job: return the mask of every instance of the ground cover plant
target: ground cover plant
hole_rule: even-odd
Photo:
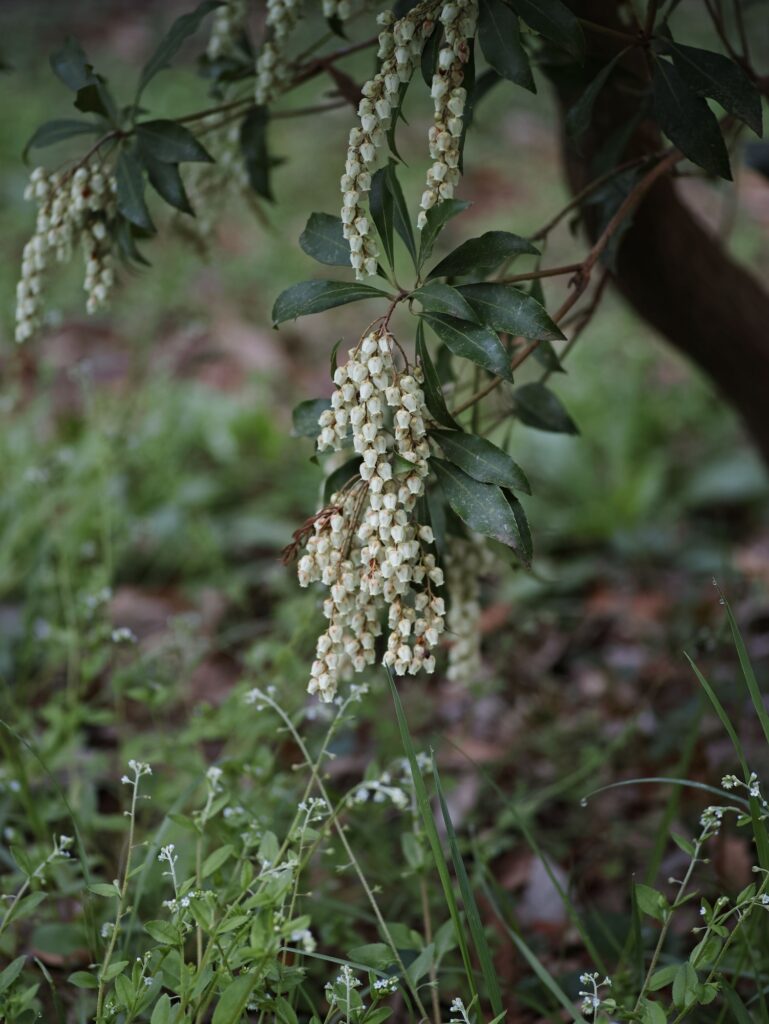
[[[761,111],[767,88],[760,4],[575,4],[551,0],[423,0],[380,11],[364,3],[204,2],[192,10],[141,12],[145,54],[114,68],[98,40],[76,39],[78,24],[56,24],[45,103],[76,112],[37,123],[8,149],[20,180],[20,149],[34,163],[23,195],[37,209],[32,235],[18,203],[6,214],[20,240],[14,348],[6,345],[2,501],[2,874],[0,1012],[9,1021],[293,1022],[714,1021],[766,1020],[769,807],[762,790],[769,730],[760,670],[765,604],[764,479],[723,399],[731,401],[757,450],[766,454],[764,296],[744,263],[763,256],[764,234],[747,216],[705,232],[698,218],[716,189],[740,202],[732,177],[762,181]],[[510,102],[562,124],[570,194],[484,212],[475,161],[518,158],[530,177],[532,144],[505,145]],[[206,258],[264,330],[255,345],[219,316],[230,350],[210,344],[217,287],[184,275]],[[619,308],[612,288],[711,377],[709,382],[653,349],[618,355],[617,335],[636,341],[645,329]],[[96,329],[64,320],[79,275]],[[105,328],[109,304],[134,348]],[[615,368],[604,391],[597,361]],[[169,313],[183,299],[187,321]]]

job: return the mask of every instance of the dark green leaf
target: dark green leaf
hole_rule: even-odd
[[[279,161],[270,156],[267,138],[268,115],[265,107],[254,107],[242,121],[240,131],[240,147],[251,186],[257,194],[270,201],[274,199],[271,186],[271,170]]]
[[[504,78],[535,93],[536,88],[531,72],[528,56],[521,42],[517,16],[503,0],[483,0],[479,8],[478,37],[483,54],[492,68]]]
[[[85,113],[94,113],[110,120],[116,125],[118,118],[117,110],[108,89],[102,80],[95,76],[95,80],[91,83],[78,90],[74,104],[77,109]]]
[[[437,65],[438,55],[441,48],[443,37],[443,33],[436,27],[428,38],[422,51],[421,60],[421,71],[424,82],[430,88]]]
[[[96,134],[101,130],[97,125],[84,121],[72,119],[56,119],[45,122],[37,128],[27,143],[24,150],[24,157],[32,148],[43,148],[60,142],[69,138],[85,134]]]
[[[438,277],[472,274],[481,276],[494,270],[502,263],[521,254],[532,254],[536,255],[540,252],[527,239],[507,231],[489,231],[479,237],[467,240],[441,261],[428,275],[428,279]]]
[[[530,493],[530,485],[523,471],[507,453],[483,437],[456,431],[432,430],[430,434],[439,444],[448,460],[460,468],[475,480]]]
[[[340,490],[343,486],[358,475],[358,471],[361,461],[360,457],[356,456],[346,462],[331,473],[324,482],[324,503],[328,504],[334,494]],[[317,419],[316,421],[316,434],[317,432]]]
[[[731,181],[731,172],[728,154],[717,119],[703,98],[692,90],[674,66],[665,60],[657,59],[654,64],[653,81],[653,97],[655,117],[661,129],[686,157],[712,174]]]
[[[490,92],[493,87],[504,80],[493,68],[487,68],[477,77],[473,91],[465,110],[463,121],[463,136],[472,126],[478,106],[484,97]]]
[[[181,939],[181,932],[179,928],[168,921],[162,920],[147,921],[144,926],[144,930],[156,941],[160,943],[173,946],[178,945]]]
[[[441,313],[457,317],[472,322],[477,320],[475,312],[464,297],[454,287],[441,282],[433,281],[426,284],[412,293],[412,297],[419,300],[425,312]]]
[[[182,212],[195,215],[185,190],[179,169],[176,164],[162,162],[144,154],[143,161],[148,174],[149,182],[155,190],[168,204]]]
[[[394,266],[394,203],[392,194],[387,185],[386,168],[381,168],[372,175],[371,188],[369,194],[369,210],[380,237],[385,256],[390,267]]]
[[[146,231],[154,233],[155,229],[144,199],[145,183],[142,167],[134,151],[124,149],[119,155],[116,166],[117,198],[117,206],[120,213],[130,222]]]
[[[551,342],[546,340],[541,340],[532,353],[538,363],[551,373],[556,372],[566,372]]]
[[[529,339],[563,339],[563,334],[549,316],[544,308],[534,298],[511,285],[481,283],[463,286],[459,290],[469,302],[482,322],[498,330]]]
[[[514,549],[521,557],[525,558],[525,547],[516,518],[510,505],[503,492],[497,485],[478,482],[453,464],[432,456],[430,462],[451,508],[471,529],[485,536],[489,536]]]
[[[762,119],[761,98],[757,89],[739,65],[729,58],[718,53],[671,42],[668,47],[677,71],[693,91],[716,101],[727,111],[745,122],[759,137],[762,133]]]
[[[417,324],[416,341],[416,355],[422,368],[424,376],[424,384],[425,402],[430,413],[437,422],[449,427],[457,426],[446,405],[441,383],[427,347],[424,336],[424,326],[421,320]]]
[[[162,162],[176,164],[183,162],[213,162],[213,158],[190,131],[182,125],[170,120],[158,119],[141,123],[136,126],[136,136],[141,151]]]
[[[518,498],[512,494],[508,488],[504,488],[503,493],[511,509],[517,525],[520,537],[520,553],[526,563],[530,562],[533,556],[533,546],[531,532],[526,514],[522,504]]]
[[[578,19],[561,0],[510,0],[511,5],[529,27],[558,46],[564,49],[580,61],[585,50],[585,39]]]
[[[568,111],[565,117],[565,126],[570,136],[577,139],[587,130],[591,122],[595,102],[611,74],[615,66],[628,50],[624,49],[617,53],[614,58],[603,67],[589,84],[577,102]]]
[[[403,241],[411,256],[416,267],[417,253],[416,244],[407,205],[399,182],[397,178],[395,164],[391,160],[385,170],[385,183],[393,202],[393,227]]]
[[[509,354],[496,334],[487,328],[445,315],[424,313],[423,318],[455,355],[468,359],[492,373],[507,380],[512,380]]]
[[[440,232],[448,221],[470,207],[470,202],[454,199],[450,199],[438,204],[427,211],[425,225],[421,231],[419,257],[420,268],[432,253],[435,243]]]
[[[122,215],[117,216],[115,226],[115,236],[120,254],[127,264],[135,263],[145,266],[151,265],[137,248],[135,234],[141,232]]]
[[[323,398],[305,400],[297,405],[292,412],[293,432],[294,436],[317,437],[320,431],[318,422],[322,412],[329,408],[331,404],[329,399]]]
[[[369,298],[389,297],[385,291],[362,283],[319,280],[311,280],[294,285],[283,291],[276,300],[272,312],[272,321],[274,326],[291,319],[324,311],[331,308]]]
[[[143,68],[138,85],[137,100],[150,80],[160,71],[169,66],[171,61],[187,38],[196,31],[204,18],[221,4],[221,0],[203,0],[195,10],[177,18],[173,24]]]
[[[299,244],[303,251],[319,262],[327,265],[350,266],[350,251],[348,243],[343,234],[343,226],[340,217],[322,213],[312,213],[303,232],[300,237]]]
[[[541,430],[558,433],[577,434],[578,429],[559,399],[552,391],[540,383],[529,383],[516,388],[513,394],[514,405],[517,416],[524,424]]]
[[[53,71],[60,80],[72,90],[76,92],[95,81],[92,65],[88,61],[85,53],[77,40],[68,36],[63,47],[50,55],[50,65]]]

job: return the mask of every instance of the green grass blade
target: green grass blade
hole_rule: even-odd
[[[483,888],[487,898],[498,919],[518,950],[542,984],[556,1001],[567,1011],[571,1020],[577,1024],[589,1024],[575,1007],[573,1002],[526,943],[508,924],[489,885],[484,881]],[[494,886],[498,890],[497,884],[486,868],[485,873]]]
[[[741,632],[728,602],[724,597],[724,605],[729,623],[743,676],[768,745],[769,743],[769,715],[764,704],[763,697],[750,660]]]
[[[440,879],[447,905],[454,927],[456,939],[460,950],[471,995],[475,998],[477,994],[470,955],[448,868],[436,827],[423,778],[419,769],[404,710],[391,672],[387,668],[387,674],[395,708],[402,744],[410,765],[413,781],[417,805],[430,845],[436,869]]]
[[[684,654],[711,702],[733,745],[746,782],[749,777],[750,771],[745,753],[736,731],[726,711],[709,683],[691,658]],[[760,692],[738,627],[729,606],[725,601],[727,613],[743,673],[749,690],[769,743],[769,735],[761,716],[767,717],[761,698]],[[757,798],[752,798],[749,803],[756,848],[760,866],[765,869],[769,869],[769,834],[764,823],[761,819],[761,809]]]
[[[433,755],[433,773],[436,790],[447,834],[448,844],[459,885],[466,916],[494,1015],[500,1015],[503,1011],[502,1000],[495,969],[481,919],[458,845],[456,834],[445,799],[436,763]]]

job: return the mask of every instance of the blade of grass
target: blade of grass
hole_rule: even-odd
[[[433,775],[440,807],[446,829],[448,844],[459,885],[466,916],[494,1015],[499,1015],[503,1011],[501,995],[486,936],[477,906],[458,845],[456,834],[446,801],[434,755],[432,755]]]
[[[417,804],[431,849],[435,866],[439,876],[447,905],[454,927],[455,934],[462,958],[471,995],[477,998],[477,991],[473,974],[472,964],[461,918],[454,894],[448,868],[436,827],[423,779],[417,761],[407,722],[400,698],[391,672],[387,668],[387,674],[395,708],[401,740],[410,765]]]
[[[750,774],[747,759],[736,731],[726,711],[709,683],[689,655],[684,654],[711,702],[733,745],[746,782]],[[757,711],[760,705],[765,718],[766,713],[761,700],[761,695],[747,655],[741,635],[727,603],[723,597],[724,602],[746,683]],[[769,870],[769,836],[765,824],[761,818],[761,811],[758,799],[752,797],[749,803],[754,837],[760,866],[766,870]],[[769,734],[762,720],[762,726],[769,743]]]
[[[575,1009],[573,1001],[568,996],[526,943],[508,924],[490,887],[489,881],[499,895],[504,895],[486,866],[483,873],[487,876],[482,883],[484,892],[498,919],[523,957],[542,984],[551,995],[567,1012],[574,1024],[587,1024],[585,1018]]]
[[[460,746],[449,740],[447,741],[467,760],[501,798],[505,803],[505,808],[511,815],[516,826],[535,855],[542,864],[552,885],[558,894],[571,923],[579,933],[585,947],[596,966],[604,975],[609,973],[602,957],[563,886],[553,870],[547,857],[538,842],[527,822],[524,815],[520,814],[514,804],[483,766],[470,757]]]
[[[750,660],[741,632],[727,600],[723,598],[727,616],[744,679],[767,742],[769,745],[769,714],[764,704],[763,697]]]

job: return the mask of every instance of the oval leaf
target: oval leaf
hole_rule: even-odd
[[[319,280],[312,280],[293,285],[279,295],[272,310],[272,320],[274,326],[291,319],[324,311],[331,308],[369,298],[389,297],[385,291],[362,283]]]
[[[455,355],[468,359],[492,373],[512,382],[509,354],[496,334],[487,328],[466,321],[443,315],[426,313],[421,316]]]
[[[513,393],[515,411],[519,419],[526,425],[545,431],[575,435],[579,433],[577,426],[567,412],[558,397],[549,389],[542,384],[535,382],[517,387]]]
[[[181,124],[170,120],[157,119],[136,124],[136,135],[140,150],[147,153],[156,160],[166,163],[176,164],[182,162],[214,162],[212,157],[193,134]]]
[[[350,266],[350,253],[349,246],[343,234],[343,225],[339,217],[324,213],[312,213],[299,240],[300,246],[304,252],[322,264],[340,266]]]
[[[497,330],[529,339],[560,340],[565,337],[543,307],[537,300],[511,285],[478,283],[471,285],[462,286],[459,290],[472,306],[481,322]]]
[[[504,451],[485,438],[457,431],[433,430],[429,435],[438,442],[447,459],[476,480],[522,491],[527,494],[531,493],[529,483],[523,471],[508,453]]]
[[[491,67],[502,77],[533,92],[537,92],[531,71],[528,56],[520,40],[520,31],[517,16],[503,0],[485,0],[479,6],[478,37],[483,54]]]
[[[450,507],[471,529],[485,536],[491,537],[515,550],[523,557],[525,545],[521,536],[518,523],[510,505],[501,489],[494,485],[477,481],[449,462],[433,457],[430,461]]]
[[[471,274],[481,275],[495,270],[500,264],[513,257],[522,254],[531,254],[538,255],[538,251],[529,240],[507,231],[489,231],[478,237],[467,240],[441,261],[428,275],[428,279],[444,276],[456,276]]]
[[[412,297],[419,301],[426,312],[444,314],[470,321],[476,321],[476,315],[473,309],[458,290],[447,284],[437,281],[432,281],[412,292]]]

